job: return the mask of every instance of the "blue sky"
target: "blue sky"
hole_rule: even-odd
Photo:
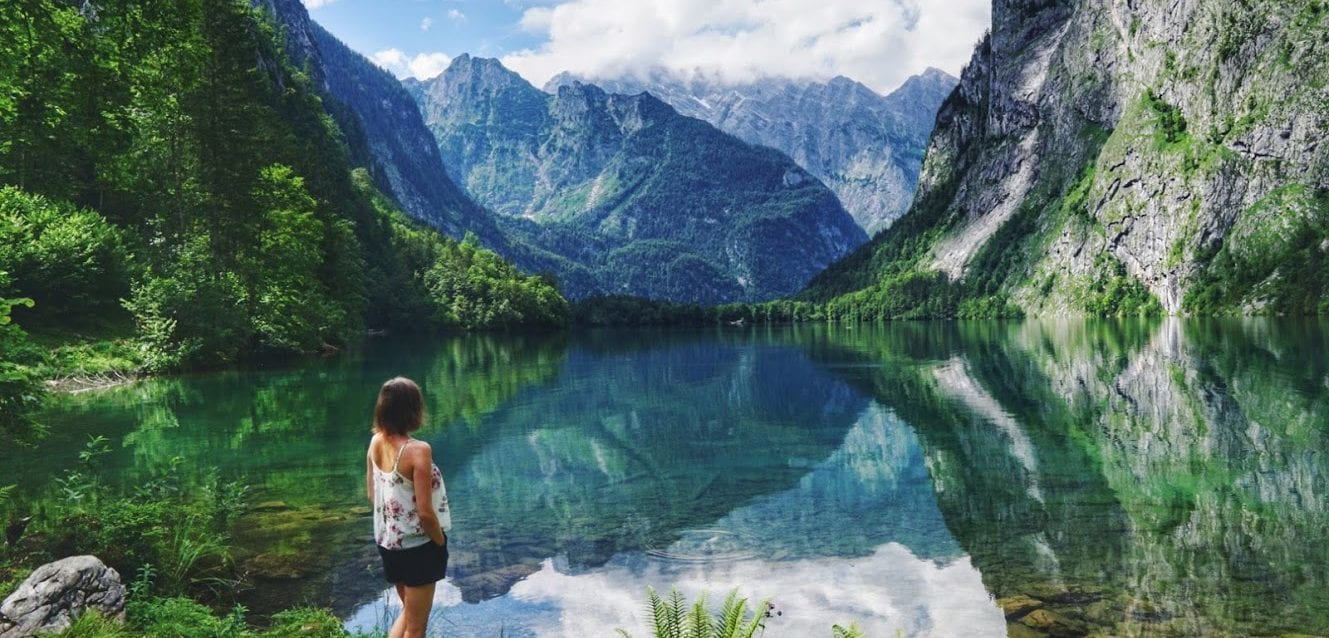
[[[330,2],[305,2],[314,19],[357,51],[371,55],[375,52],[395,48],[404,52],[442,52],[454,57],[464,52],[487,57],[500,57],[510,52],[536,47],[544,38],[520,28],[519,23],[524,9],[536,3],[498,0],[334,0]]]
[[[399,76],[433,77],[460,53],[497,58],[538,87],[557,71],[568,70],[593,79],[649,74],[660,70],[735,83],[771,76],[824,80],[839,74],[847,76],[887,93],[909,76],[934,66],[956,75],[989,23],[990,0],[303,0],[314,19],[349,45]]]

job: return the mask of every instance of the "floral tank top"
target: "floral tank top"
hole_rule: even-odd
[[[415,501],[415,487],[412,481],[398,472],[401,454],[413,441],[408,441],[399,449],[391,471],[382,471],[371,459],[370,463],[374,476],[374,534],[376,542],[382,548],[392,550],[413,548],[432,541],[421,524]],[[439,468],[431,464],[432,490],[431,505],[436,512],[442,529],[446,532],[451,529],[451,520],[446,491]]]

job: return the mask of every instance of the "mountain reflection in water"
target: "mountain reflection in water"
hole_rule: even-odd
[[[645,630],[642,608],[646,585],[721,598],[731,588],[778,605],[770,635],[828,635],[830,624],[856,622],[871,635],[1233,635],[1329,632],[1329,324],[1312,320],[1170,320],[909,323],[868,326],[727,327],[697,331],[618,331],[548,337],[481,336],[380,342],[357,354],[283,370],[236,372],[152,380],[106,393],[60,397],[45,419],[54,434],[38,451],[2,460],[37,494],[50,469],[68,466],[88,433],[106,434],[116,445],[105,472],[131,484],[178,456],[201,475],[210,467],[255,485],[258,495],[236,552],[254,587],[240,598],[259,614],[300,602],[333,606],[356,628],[374,627],[389,617],[360,495],[368,414],[378,382],[400,373],[423,381],[432,424],[419,435],[434,444],[454,502],[453,568],[439,591],[441,629],[449,635],[557,635]],[[312,532],[293,532],[292,520],[317,521]]]

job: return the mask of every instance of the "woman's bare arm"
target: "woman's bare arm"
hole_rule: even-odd
[[[372,507],[374,501],[373,461],[371,455],[367,454],[366,459],[366,465],[365,486],[367,498]]]
[[[442,545],[446,542],[446,538],[441,528],[437,512],[432,507],[432,453],[428,444],[422,442],[408,447],[412,456],[412,463],[411,474],[415,497],[415,504],[423,530],[437,545]]]

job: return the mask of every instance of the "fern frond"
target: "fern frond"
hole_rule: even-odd
[[[705,606],[705,594],[703,593],[697,599],[687,617],[685,636],[689,638],[711,638],[714,621]]]
[[[737,590],[730,592],[726,597],[722,607],[719,624],[715,631],[717,638],[731,638],[737,634],[742,624],[745,614],[746,600],[738,598]]]
[[[673,638],[673,634],[670,632],[669,615],[668,605],[665,602],[653,588],[648,587],[648,602],[647,611],[653,622],[653,636],[656,638]]]
[[[686,604],[683,595],[675,588],[671,590],[669,609],[670,633],[669,638],[683,638],[683,632],[685,624],[686,608]]]
[[[767,610],[770,609],[770,601],[767,599],[760,602],[757,606],[753,608],[753,616],[738,634],[737,638],[752,638],[760,629],[764,629]]]
[[[862,631],[856,624],[852,624],[847,628],[835,623],[832,628],[832,634],[833,638],[864,638]]]

